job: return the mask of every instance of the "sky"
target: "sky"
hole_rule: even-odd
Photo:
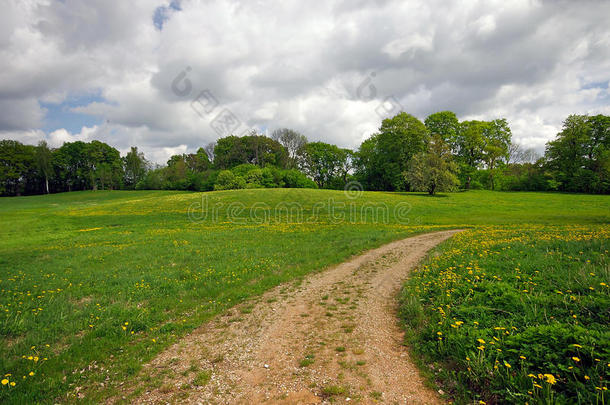
[[[382,119],[403,110],[423,120],[431,112],[453,110],[461,120],[506,118],[511,126],[514,142],[542,153],[546,142],[554,137],[569,114],[610,114],[610,23],[610,1],[540,1],[342,0],[312,1],[222,0],[0,0],[0,139],[15,139],[32,145],[43,139],[55,148],[73,140],[103,140],[124,153],[136,145],[152,162],[163,163],[173,154],[191,152],[229,134],[243,135],[253,130],[265,134],[282,127],[296,129],[313,141],[323,141],[354,149],[379,128]]]

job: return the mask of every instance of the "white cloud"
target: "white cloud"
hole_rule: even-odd
[[[322,140],[354,148],[381,123],[375,110],[386,97],[394,96],[406,110],[423,119],[428,113],[449,109],[464,119],[507,117],[517,140],[540,151],[559,129],[568,113],[608,112],[608,90],[594,85],[608,82],[610,69],[610,29],[605,21],[610,12],[610,3],[592,0],[585,3],[534,1],[466,1],[462,2],[377,0],[373,2],[336,0],[313,5],[297,1],[182,0],[181,11],[170,12],[160,31],[153,25],[154,10],[170,1],[141,0],[126,2],[119,0],[7,0],[0,19],[0,138],[12,137],[34,144],[34,138],[58,142],[76,139],[100,139],[126,152],[131,145],[137,145],[152,159],[163,163],[171,152],[193,150],[219,137],[209,124],[222,108],[228,108],[243,122],[242,126],[268,130],[282,126],[298,129],[314,140]],[[72,110],[102,117],[102,125],[87,127],[75,134],[61,128],[46,134],[41,131],[46,111],[38,103],[61,103],[74,94],[99,94],[102,100]],[[191,108],[191,100],[207,88],[218,102],[216,110],[202,117]],[[172,81],[187,67],[191,91],[183,96],[172,91]],[[374,99],[365,98],[358,88],[367,77],[366,90],[374,89]]]

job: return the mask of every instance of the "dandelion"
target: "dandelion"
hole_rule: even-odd
[[[552,385],[556,383],[556,381],[555,377],[551,374],[544,374],[544,377],[546,377],[546,382],[547,382]]]
[[[584,376],[585,380],[590,380],[590,377],[587,375]]]
[[[576,362],[580,362],[580,358],[579,358],[575,356],[573,356],[572,359],[573,360]]]
[[[36,374],[32,371],[30,371],[29,374],[29,376],[33,376]]]
[[[505,362],[504,363],[505,367],[510,368],[512,367],[509,363]]]
[[[486,343],[485,340],[484,340],[480,338],[477,339],[477,340],[480,344],[484,344]]]
[[[526,358],[526,357],[522,355],[518,356],[521,358],[519,359],[525,360]]]

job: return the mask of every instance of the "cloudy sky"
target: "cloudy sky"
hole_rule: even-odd
[[[263,0],[0,0],[0,138],[32,143],[45,139],[55,147],[66,141],[99,139],[124,151],[137,144],[152,161],[164,162],[170,154],[192,151],[230,132],[240,134],[251,129],[264,133],[283,126],[299,130],[311,140],[322,140],[354,149],[378,127],[382,118],[401,109],[422,119],[435,111],[452,110],[462,119],[508,118],[515,141],[542,152],[545,142],[555,135],[569,113],[610,113],[610,43],[610,1],[473,1],[449,2],[438,0],[397,1],[385,0],[271,1]]]

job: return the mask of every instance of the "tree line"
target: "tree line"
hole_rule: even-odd
[[[610,116],[571,115],[563,123],[563,127],[554,140],[548,142],[543,157],[512,142],[512,134],[506,119],[460,121],[452,111],[433,113],[423,121],[405,112],[383,120],[378,131],[362,143],[356,151],[323,142],[309,142],[305,136],[291,129],[278,129],[268,137],[254,132],[243,137],[227,136],[198,149],[195,153],[173,155],[164,166],[152,165],[135,146],[122,158],[118,150],[103,142],[67,142],[58,148],[50,148],[44,140],[37,145],[26,145],[14,140],[0,140],[0,195],[7,196],[104,189],[168,189],[203,191],[246,188],[278,187],[343,189],[348,182],[359,181],[366,190],[401,191],[425,191],[431,194],[458,189],[485,189],[515,191],[559,191],[597,193],[610,193]]]

